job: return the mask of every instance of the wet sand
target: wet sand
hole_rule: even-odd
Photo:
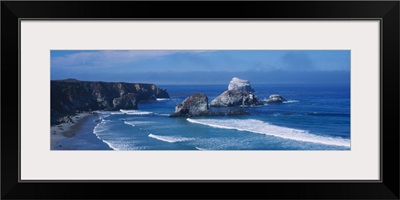
[[[81,129],[82,126],[87,120],[90,115],[94,115],[91,113],[81,113],[71,117],[72,121],[67,123],[62,123],[58,125],[51,126],[51,149],[56,149],[60,147],[59,141],[63,140],[63,139],[75,136],[77,132]]]

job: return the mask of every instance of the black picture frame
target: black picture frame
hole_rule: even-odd
[[[1,67],[2,81],[1,92],[3,97],[1,103],[1,199],[154,199],[201,199],[205,198],[232,199],[392,199],[399,199],[399,63],[399,1],[284,1],[280,2],[272,1],[258,1],[250,2],[228,1],[214,2],[207,1],[199,2],[188,2],[178,1],[174,2],[100,1],[62,1],[58,2],[46,1],[1,1]],[[114,182],[78,181],[48,182],[19,182],[19,142],[18,133],[21,129],[19,120],[21,109],[20,105],[19,42],[19,19],[175,19],[179,20],[252,19],[334,19],[338,20],[359,19],[381,19],[381,166],[381,181],[255,181],[168,181]],[[146,188],[150,188],[156,192],[148,193]]]

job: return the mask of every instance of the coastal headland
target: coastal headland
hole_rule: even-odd
[[[66,138],[75,136],[90,115],[96,114],[92,111],[103,110],[110,111],[124,109],[138,109],[138,103],[141,101],[151,101],[160,98],[171,98],[166,89],[158,88],[155,84],[147,83],[106,82],[96,81],[81,81],[74,79],[67,79],[63,80],[52,80],[51,82],[51,149],[63,149],[58,142]]]

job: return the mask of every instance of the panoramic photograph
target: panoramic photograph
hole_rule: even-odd
[[[201,151],[232,150],[284,151],[289,150],[351,150],[350,114],[350,50],[51,50],[50,76],[50,99],[50,149],[55,151],[66,150],[115,150],[124,151],[157,150]]]

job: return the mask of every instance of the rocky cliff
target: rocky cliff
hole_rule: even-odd
[[[170,98],[165,89],[158,88],[155,84],[150,84],[117,82],[100,82],[80,81],[73,79],[63,80],[51,81],[51,124],[57,124],[62,121],[61,119],[68,115],[72,115],[78,112],[86,111],[103,110],[135,109],[137,109],[137,105],[139,101],[154,100],[157,98]]]

